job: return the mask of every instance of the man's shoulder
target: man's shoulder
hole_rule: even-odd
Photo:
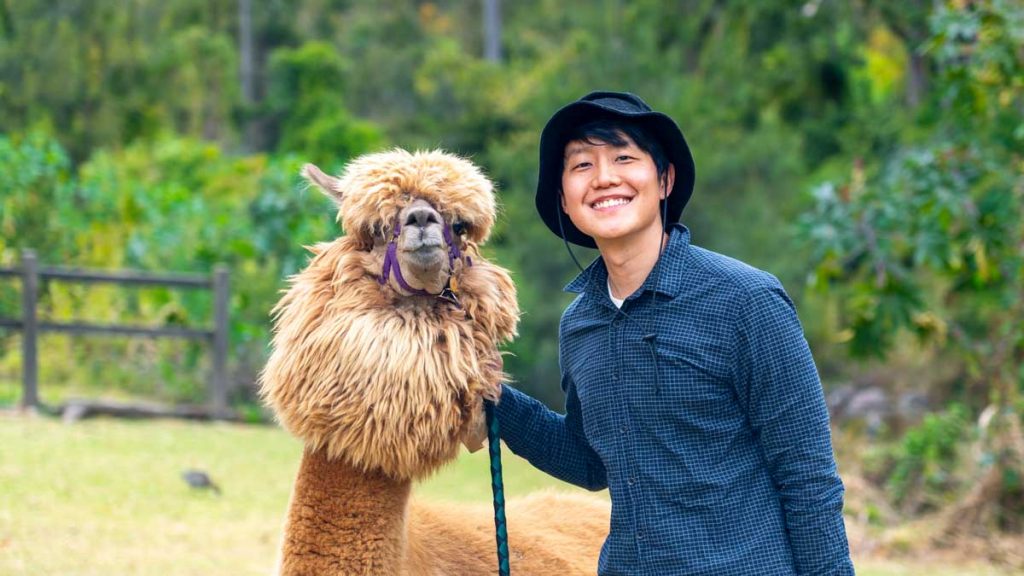
[[[780,281],[772,274],[732,257],[715,252],[692,244],[688,253],[689,261],[687,269],[709,281],[720,283],[725,287],[729,288],[738,295],[745,296],[766,290],[781,290],[782,286]]]
[[[579,293],[564,310],[560,319],[560,330],[564,331],[566,327],[574,322],[590,317],[593,313],[593,307],[589,303],[585,293]]]
[[[580,313],[585,299],[585,293],[578,293],[573,299],[563,312],[563,321],[566,317]]]

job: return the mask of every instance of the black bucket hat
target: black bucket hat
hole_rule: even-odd
[[[570,132],[580,125],[599,119],[623,120],[640,126],[661,144],[669,161],[675,168],[675,182],[668,200],[666,225],[678,221],[693,191],[695,176],[694,162],[689,148],[679,127],[669,116],[652,110],[640,97],[629,93],[599,91],[590,93],[560,109],[549,120],[541,135],[538,185],[536,192],[536,207],[543,221],[556,236],[563,237],[560,229],[564,228],[565,240],[584,247],[597,248],[594,239],[580,231],[562,211],[560,197],[565,145]]]

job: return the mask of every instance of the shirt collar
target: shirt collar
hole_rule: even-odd
[[[681,287],[678,277],[684,266],[684,256],[690,244],[690,233],[687,227],[679,223],[674,223],[669,229],[669,239],[661,256],[641,287],[634,295],[649,291],[655,291],[673,297],[677,295]],[[565,287],[564,291],[578,294],[585,292],[595,295],[607,294],[606,289],[608,274],[603,258],[598,257],[590,265]]]

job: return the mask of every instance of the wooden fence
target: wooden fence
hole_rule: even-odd
[[[131,270],[115,271],[102,271],[50,266],[40,266],[33,251],[27,249],[21,253],[21,266],[14,268],[0,268],[0,277],[20,277],[22,289],[22,319],[0,318],[0,327],[22,330],[23,378],[22,406],[35,408],[40,406],[38,390],[38,335],[44,332],[61,332],[75,334],[96,334],[178,338],[207,341],[212,347],[213,363],[208,388],[210,408],[215,415],[227,413],[227,379],[229,275],[226,265],[216,265],[211,275],[185,274],[156,274]],[[76,283],[110,283],[126,285],[151,285],[187,288],[212,289],[214,296],[213,328],[209,330],[169,327],[146,327],[96,324],[79,322],[55,322],[39,321],[37,314],[38,292],[41,280],[53,280]]]

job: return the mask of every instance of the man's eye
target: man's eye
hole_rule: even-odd
[[[577,169],[589,167],[591,163],[587,162],[582,162],[575,164],[572,169]]]
[[[631,160],[634,158],[632,156],[626,155],[621,155],[617,157],[618,162],[619,161],[626,161]]]

